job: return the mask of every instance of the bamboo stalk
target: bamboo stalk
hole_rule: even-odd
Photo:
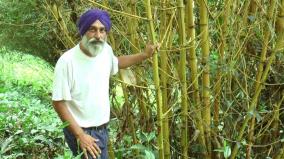
[[[113,145],[112,140],[109,139],[108,142],[108,155],[110,159],[115,159],[115,155],[113,149]]]
[[[183,48],[180,52],[180,79],[181,85],[182,91],[181,89],[182,98],[182,102],[181,107],[182,111],[181,116],[182,121],[181,130],[181,136],[182,158],[187,159],[188,157],[188,111],[187,92],[186,72],[186,50],[184,49]],[[178,18],[179,26],[179,30],[180,28],[179,35],[179,42],[180,46],[184,46],[185,44],[186,38],[185,25],[185,21],[184,23],[185,17],[183,0],[179,0],[178,2],[179,20]]]
[[[163,109],[164,118],[163,123],[163,129],[164,135],[163,133],[164,143],[164,157],[165,159],[169,159],[171,158],[170,145],[169,132],[170,134],[169,123],[169,116],[172,114],[171,111],[168,113],[165,112],[170,108],[168,104],[168,84],[169,86],[168,79],[168,57],[167,53],[169,53],[166,51],[161,54],[161,69],[164,71],[161,71],[161,81],[162,89]],[[163,10],[162,13],[160,31],[166,35],[161,34],[160,40],[164,38],[161,36],[169,37],[167,36],[171,34],[171,32],[167,32],[167,30],[166,26],[172,27],[172,21],[170,21],[169,23],[169,18],[167,15],[169,11],[167,10]],[[161,1],[162,5],[162,8],[166,8],[167,6],[167,0],[163,0]],[[166,42],[162,42],[161,49],[167,48],[168,47],[168,43]]]
[[[159,159],[164,159],[164,153],[163,134],[164,134],[163,129],[163,120],[162,99],[162,95],[160,87],[159,71],[158,68],[159,68],[158,63],[158,56],[156,52],[153,56],[153,68],[154,80],[156,95],[157,105],[158,125],[157,123],[158,129],[158,139],[159,155]],[[154,43],[158,42],[156,40],[154,26],[152,15],[151,7],[151,3],[150,0],[144,0],[146,6],[145,6],[147,14],[147,17],[149,20],[148,24],[149,28],[150,37],[152,42]]]
[[[194,4],[193,0],[188,0],[187,3],[187,14],[188,14],[187,18],[188,36],[190,39],[190,41],[189,45],[191,46],[189,49],[189,59],[188,59],[191,71],[191,80],[193,87],[193,98],[194,106],[191,108],[197,113],[194,113],[194,119],[196,123],[196,126],[199,132],[198,141],[199,139],[199,144],[202,145],[202,146],[205,151],[203,152],[204,156],[202,157],[206,157],[207,152],[206,149],[206,143],[204,135],[204,130],[203,125],[201,112],[200,95],[198,77],[198,72],[197,59],[195,49],[195,43],[196,39],[195,34],[195,27],[193,9],[193,4]]]
[[[209,40],[208,21],[207,4],[207,0],[201,0],[199,1],[200,5],[200,22],[201,38],[201,42],[202,60],[201,62],[203,66],[202,81],[202,103],[204,107],[202,114],[204,123],[206,144],[208,155],[210,159],[211,156],[211,132],[210,134],[211,128],[211,120],[210,99],[210,80],[209,73],[210,75],[209,64]]]

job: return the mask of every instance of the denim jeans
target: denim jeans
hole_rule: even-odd
[[[108,132],[106,127],[100,129],[92,128],[83,128],[84,132],[95,138],[99,140],[95,143],[100,147],[101,151],[100,157],[95,158],[98,159],[108,159],[108,152],[107,148],[108,138]],[[66,128],[63,129],[63,130],[66,141],[74,156],[76,156],[82,153],[82,151],[80,148],[79,143],[78,145],[75,136]],[[88,152],[88,159],[93,159],[93,158]],[[82,155],[82,158],[84,158],[84,155]]]

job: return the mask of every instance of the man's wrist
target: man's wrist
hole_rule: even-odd
[[[144,60],[150,57],[149,56],[147,53],[143,52],[141,53]]]
[[[83,135],[84,133],[84,131],[82,130],[80,130],[76,132],[75,131],[74,135],[77,139]]]

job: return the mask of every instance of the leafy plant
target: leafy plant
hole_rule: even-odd
[[[0,48],[0,62],[1,60],[0,70],[1,74],[0,79],[0,120],[1,122],[0,127],[1,135],[0,133],[1,147],[1,158],[16,158],[21,156],[25,158],[30,158],[35,155],[34,152],[41,152],[36,155],[40,158],[47,158],[63,151],[62,146],[64,145],[62,131],[60,125],[62,125],[61,121],[58,119],[56,114],[51,107],[49,93],[51,89],[51,85],[52,69],[47,63],[40,59],[29,55],[25,55],[20,52],[8,50],[7,48]]]
[[[231,153],[231,147],[228,145],[227,144],[226,140],[224,140],[223,145],[224,146],[220,149],[213,150],[215,151],[223,153],[224,158],[226,158],[226,159],[230,157]]]

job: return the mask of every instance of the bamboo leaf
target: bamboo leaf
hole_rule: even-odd
[[[231,153],[231,149],[230,146],[225,146],[224,151],[224,158],[226,158],[230,157]]]

